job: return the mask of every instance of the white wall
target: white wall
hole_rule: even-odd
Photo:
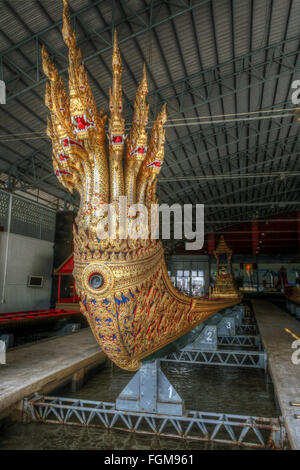
[[[20,235],[10,233],[9,238],[8,250],[7,271],[4,295],[5,302],[1,303],[2,298],[4,275],[5,255],[7,236],[7,232],[0,232],[0,312],[8,312],[43,309],[49,308],[50,302],[52,280],[53,258],[53,250],[54,246],[53,242],[46,241]],[[27,287],[28,279],[28,275],[39,275],[44,276],[44,283],[42,288]]]

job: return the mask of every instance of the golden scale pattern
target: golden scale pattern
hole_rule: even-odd
[[[115,364],[126,370],[138,370],[143,359],[186,333],[221,309],[234,305],[241,300],[235,294],[229,298],[210,299],[192,298],[185,296],[174,287],[167,274],[161,241],[150,239],[149,233],[145,233],[143,238],[97,239],[96,225],[103,216],[101,209],[105,203],[114,203],[117,209],[120,196],[127,196],[129,205],[135,203],[145,204],[149,208],[152,202],[156,202],[156,183],[164,158],[165,124],[167,116],[164,104],[153,125],[150,140],[147,135],[148,113],[149,107],[146,101],[148,89],[145,65],[136,96],[131,131],[126,139],[122,103],[122,66],[116,30],[114,36],[112,60],[112,86],[110,90],[110,115],[108,125],[108,140],[106,144],[105,126],[107,118],[103,111],[98,110],[90,87],[80,51],[77,47],[75,34],[71,27],[67,0],[63,0],[63,39],[69,50],[69,94],[66,89],[44,46],[42,50],[43,70],[49,80],[46,87],[45,102],[50,112],[47,129],[47,134],[52,141],[54,170],[62,185],[70,191],[78,190],[80,197],[80,205],[74,228],[74,275],[77,293],[81,299],[80,306],[101,348]],[[97,288],[91,286],[90,279],[94,274],[100,274],[103,284]],[[127,222],[129,226],[134,218],[128,215]],[[123,169],[123,153],[126,157]]]

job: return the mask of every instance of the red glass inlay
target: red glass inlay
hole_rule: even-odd
[[[77,116],[75,119],[78,124],[79,131],[80,130],[84,130],[85,128],[90,126],[90,124],[89,122],[85,120],[84,116]]]
[[[117,136],[112,136],[112,142],[115,143],[122,143],[123,141],[123,136],[121,135],[115,135]]]
[[[140,155],[141,154],[145,153],[145,151],[144,147],[138,147],[137,151]]]

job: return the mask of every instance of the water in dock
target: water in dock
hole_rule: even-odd
[[[280,412],[276,407],[272,385],[265,380],[264,371],[257,369],[246,369],[227,367],[190,365],[165,363],[162,368],[170,381],[184,400],[187,409],[269,417],[279,416]],[[121,449],[129,450],[134,449],[169,450],[188,449],[192,450],[203,449],[239,449],[236,446],[178,440],[139,435],[128,434],[123,432],[109,431],[99,429],[45,424],[13,424],[0,430],[0,450],[10,449]],[[59,396],[84,398],[92,400],[113,402],[118,395],[134,374],[119,369],[107,367],[92,375],[79,392],[70,392],[68,387],[55,393]]]

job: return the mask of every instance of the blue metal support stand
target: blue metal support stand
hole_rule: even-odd
[[[6,343],[4,341],[0,340],[0,364],[6,364]]]
[[[161,360],[163,361],[193,364],[199,364],[223,366],[234,366],[250,368],[260,368],[266,370],[267,366],[267,354],[262,348],[259,334],[236,334],[242,329],[248,333],[252,332],[257,333],[255,324],[243,324],[244,311],[243,306],[237,306],[233,308],[225,310],[222,314],[218,313],[207,321],[205,323],[197,338],[190,344],[181,349],[169,354]],[[223,346],[242,346],[247,348],[242,350],[238,349],[229,349]],[[259,349],[257,350],[249,350],[249,347]]]
[[[28,399],[24,399],[23,406],[23,423],[37,422],[101,428],[167,437],[198,441],[205,441],[242,446],[262,448],[286,448],[286,433],[282,418],[268,418],[209,412],[204,412],[196,410],[184,410],[183,401],[160,369],[160,360],[152,363],[144,364],[118,397],[115,403],[69,398],[42,396],[36,395]]]
[[[184,409],[184,405],[183,401],[162,371],[160,367],[160,360],[154,360],[156,361],[144,363],[139,370],[123,390],[116,400],[116,409],[122,411],[131,411],[164,414],[182,416]]]
[[[145,361],[114,402],[106,402],[43,396],[36,396],[24,400],[23,408],[24,412],[23,416],[24,422],[38,421],[38,422],[97,427],[108,429],[198,441],[205,441],[263,448],[286,448],[286,433],[282,418],[267,418],[208,412],[193,410],[186,410],[183,401],[159,366],[162,361],[185,362],[196,364],[235,365],[247,367],[266,367],[266,354],[259,351],[230,351],[217,349],[220,338],[218,339],[219,317],[216,321],[211,321],[199,330],[198,336],[190,345],[168,357],[151,361]],[[235,336],[225,335],[225,341],[231,341]],[[237,321],[235,316],[226,316],[227,320]]]
[[[194,342],[186,346],[185,346],[184,350],[197,349],[205,350],[209,350],[213,351],[218,349],[217,325],[206,325]]]

